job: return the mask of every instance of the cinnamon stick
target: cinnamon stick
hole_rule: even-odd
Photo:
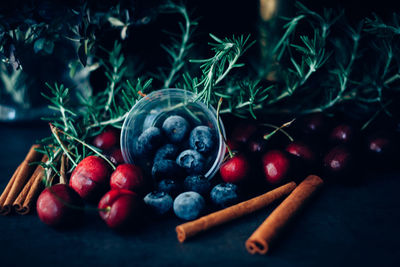
[[[199,233],[207,230],[218,225],[228,222],[265,207],[274,201],[290,193],[296,186],[296,182],[291,182],[280,187],[268,192],[264,194],[216,212],[210,214],[193,221],[182,224],[176,227],[177,236],[178,240],[182,243],[187,239]]]
[[[31,166],[28,164],[37,161],[40,159],[40,153],[35,150],[35,149],[39,148],[39,145],[33,145],[30,149],[27,155],[24,160],[18,168],[19,170],[15,172],[15,177],[10,180],[9,184],[11,183],[9,191],[7,191],[7,186],[3,193],[8,193],[4,195],[5,200],[1,203],[0,210],[0,215],[8,215],[11,211],[11,207],[21,190],[24,186],[28,178],[32,174],[34,166]]]
[[[40,183],[43,177],[44,173],[44,169],[42,166],[38,165],[30,178],[14,202],[13,205],[14,210],[19,214],[24,215],[30,212],[31,205],[38,193],[40,189]],[[48,159],[47,155],[43,155],[41,162],[46,162]]]
[[[266,254],[269,248],[270,243],[274,240],[287,223],[292,219],[297,212],[306,202],[323,184],[323,180],[319,177],[314,175],[310,175],[294,189],[292,193],[277,207],[248,239],[245,244],[249,253],[253,254],[257,253],[262,254]]]
[[[0,214],[3,213],[4,208],[3,207],[5,201],[10,191],[12,186],[13,186],[15,179],[19,172],[21,167],[21,165],[20,164],[13,174],[11,179],[9,181],[6,187],[0,197]],[[9,206],[8,208],[10,208]]]

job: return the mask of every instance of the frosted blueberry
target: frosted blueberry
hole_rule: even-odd
[[[199,152],[203,153],[207,153],[213,150],[215,143],[215,137],[213,131],[210,127],[204,126],[197,126],[191,131],[189,140],[190,146],[193,149]]]
[[[165,134],[171,142],[176,143],[180,142],[185,138],[188,133],[189,129],[189,124],[186,119],[182,117],[177,115],[175,115],[168,117],[163,123],[162,128]]]
[[[174,211],[177,217],[178,217],[185,220],[192,220],[198,218],[200,214],[201,214],[205,207],[205,202],[202,196],[196,192],[190,191],[189,192],[185,192],[178,195],[174,201],[173,206]]]
[[[176,163],[181,167],[187,171],[187,173],[192,174],[198,174],[202,173],[203,169],[204,169],[205,161],[204,157],[198,152],[194,150],[189,149],[182,152],[181,152],[176,160]]]
[[[160,146],[162,142],[162,137],[160,129],[156,127],[149,127],[149,128],[142,132],[142,133],[138,138],[136,141],[136,155],[144,155],[148,154],[152,152]]]
[[[211,184],[208,179],[201,175],[195,175],[193,176],[189,176],[185,178],[184,183],[184,189],[187,191],[193,191],[198,193],[204,196],[208,194],[210,190],[211,186]]]
[[[166,144],[158,149],[156,153],[154,158],[154,162],[155,162],[166,159],[175,159],[179,152],[178,147],[172,144]]]
[[[147,194],[144,198],[144,202],[145,204],[154,214],[159,215],[163,215],[167,213],[172,208],[173,204],[173,200],[171,196],[164,192],[154,191]]]
[[[210,197],[211,201],[217,206],[223,208],[225,208],[234,204],[238,202],[239,198],[238,193],[238,188],[235,184],[227,183],[222,183],[217,185],[211,190]]]

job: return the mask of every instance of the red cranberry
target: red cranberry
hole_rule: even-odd
[[[282,182],[286,177],[289,172],[290,168],[290,160],[287,154],[281,151],[277,150],[271,150],[266,153],[262,158],[262,164],[266,180],[271,184],[276,184]]]
[[[340,174],[348,170],[349,168],[350,163],[351,159],[351,154],[347,147],[346,147],[342,145],[338,145],[340,146],[333,147],[325,156],[323,160],[324,167],[329,173],[334,174]]]
[[[118,165],[123,164],[125,162],[123,156],[122,157],[122,152],[120,148],[115,149],[112,153],[111,152],[110,159],[113,164]]]
[[[248,123],[244,123],[242,122],[237,125],[233,131],[231,136],[231,140],[240,143],[247,143],[247,142],[250,138],[257,130],[257,126],[254,124]]]
[[[352,126],[351,126],[347,124],[341,124],[337,126],[331,131],[330,136],[330,138],[329,136],[331,142],[338,143],[348,144],[353,140],[355,135],[355,131]]]
[[[142,189],[144,185],[144,181],[142,172],[140,168],[132,164],[122,164],[117,167],[115,171],[111,174],[110,185],[112,189],[125,189],[136,192],[141,189]]]
[[[226,149],[225,154],[228,153],[228,145],[231,150],[232,151],[236,151],[240,149],[240,145],[236,142],[231,140],[227,140],[227,145]]]
[[[368,149],[372,152],[377,154],[384,153],[385,149],[388,149],[388,147],[390,144],[390,143],[389,139],[382,137],[378,137],[369,141],[368,145]]]
[[[396,148],[395,139],[393,135],[383,131],[381,132],[377,132],[372,134],[368,136],[367,141],[367,151],[372,155],[374,155],[378,157],[386,157],[392,154]]]
[[[38,199],[37,200],[36,207],[37,213],[41,221],[50,226],[56,227],[61,226],[69,226],[79,221],[80,217],[83,213],[83,202],[80,198],[78,194],[65,184],[57,184],[43,190]]]
[[[309,146],[299,141],[295,141],[291,143],[286,147],[286,151],[291,154],[295,156],[300,158],[309,163],[314,163],[315,161],[315,155],[314,153]]]
[[[109,176],[109,169],[106,162],[102,159],[96,156],[88,156],[81,161],[76,167],[71,176],[69,183],[70,187],[76,191],[82,198],[89,201],[94,200],[100,196],[104,192],[108,182]]]
[[[321,113],[313,113],[315,114],[311,114],[304,117],[299,120],[301,131],[307,134],[318,134],[324,132],[326,127],[326,120],[325,116]]]
[[[119,137],[117,131],[115,130],[107,130],[96,136],[93,142],[94,145],[99,148],[103,150],[107,150],[117,145]]]
[[[391,134],[384,132],[380,132],[370,135],[367,139],[366,145],[367,159],[370,161],[369,166],[374,169],[383,169],[387,170],[389,168],[397,166],[396,159],[397,161],[396,151],[398,151],[398,147],[395,141],[395,137]]]
[[[265,152],[267,145],[267,141],[263,139],[257,138],[259,139],[250,140],[248,144],[248,150],[252,153],[259,154]]]
[[[101,217],[106,223],[110,228],[119,228],[124,226],[128,223],[140,216],[139,211],[139,201],[137,195],[133,192],[129,190],[123,189],[113,189],[106,193],[101,199],[98,205],[99,210],[100,209],[99,213]]]
[[[236,155],[225,162],[224,162],[220,168],[220,172],[222,180],[228,183],[239,183],[243,181],[244,181],[248,174],[249,170],[249,164],[247,160],[244,155]]]

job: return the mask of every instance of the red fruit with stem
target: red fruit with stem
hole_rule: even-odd
[[[373,153],[380,154],[384,154],[386,149],[389,149],[390,143],[391,143],[389,139],[384,137],[376,137],[371,139],[370,139],[368,143],[368,150]]]
[[[253,134],[257,131],[257,127],[255,124],[247,123],[239,123],[235,128],[233,131],[230,139],[235,142],[240,143],[247,143],[247,142]]]
[[[93,144],[97,147],[103,150],[107,150],[117,145],[119,137],[117,131],[113,130],[107,130],[101,133],[102,134],[97,135],[93,141]]]
[[[286,178],[291,166],[290,159],[286,153],[279,150],[271,150],[266,153],[262,158],[262,164],[264,172],[265,177],[268,183],[273,184],[277,184],[282,182]]]
[[[368,153],[372,156],[374,156],[378,159],[379,158],[383,158],[381,159],[387,158],[393,155],[397,149],[398,147],[397,143],[395,141],[396,139],[394,135],[390,132],[381,131],[368,135],[366,144]]]
[[[247,160],[244,155],[234,155],[221,165],[220,170],[220,174],[223,181],[228,183],[232,183],[236,184],[244,181],[246,178],[248,174],[249,170],[249,164]]]
[[[248,143],[248,149],[251,153],[258,154],[265,152],[265,151],[267,147],[267,141],[263,139],[259,138],[251,140]]]
[[[236,151],[240,150],[240,146],[241,147],[237,142],[231,140],[227,140],[225,154],[228,154],[229,153],[228,148],[228,146],[231,150],[232,151]]]
[[[72,173],[69,183],[70,187],[76,191],[82,198],[89,201],[98,199],[98,197],[106,191],[107,186],[110,172],[106,162],[102,159],[96,156],[88,156],[81,161],[76,167]]]
[[[122,189],[112,189],[103,196],[100,201],[98,205],[99,212],[100,216],[106,223],[110,228],[121,228],[140,216],[139,207],[140,207],[139,200],[136,194],[130,190]]]
[[[323,132],[326,128],[326,120],[325,116],[321,113],[315,113],[306,116],[299,120],[299,122],[301,125],[301,129],[304,133],[309,134],[318,134]]]
[[[325,156],[323,160],[323,164],[325,169],[328,173],[329,174],[336,174],[336,175],[345,173],[351,169],[349,167],[352,159],[351,154],[348,148],[342,145],[338,145],[340,146],[333,147]]]
[[[36,208],[39,219],[44,223],[50,226],[54,227],[65,226],[69,226],[79,222],[83,213],[83,202],[77,193],[65,184],[57,184],[43,190],[37,199]]]
[[[116,169],[111,175],[110,183],[111,189],[125,189],[136,192],[140,190],[144,187],[144,181],[142,172],[140,168],[132,164],[120,164]]]
[[[338,143],[348,144],[354,140],[355,136],[355,131],[353,127],[347,124],[339,124],[341,125],[337,125],[331,132],[329,138],[331,142]]]
[[[310,164],[315,162],[315,154],[309,146],[299,141],[294,141],[287,145],[285,150],[289,153],[304,160],[305,162],[310,163]]]
[[[397,158],[396,153],[398,149],[398,145],[396,141],[395,137],[392,133],[384,132],[378,132],[373,134],[372,134],[367,138],[365,146],[366,148],[366,155],[369,162],[369,166],[374,169],[383,169],[387,170],[388,168],[395,167]]]
[[[249,163],[243,155],[234,155],[228,143],[224,137],[224,139],[229,155],[229,159],[221,165],[220,170],[220,174],[222,178],[225,182],[234,183],[240,183],[244,181],[248,174],[249,170]],[[246,142],[250,136],[252,134],[256,131],[255,125],[247,124],[248,128],[244,131],[240,131],[240,128],[236,128],[236,132],[231,136],[233,137],[232,141],[237,142]],[[220,98],[217,108],[217,126],[219,133],[223,136],[220,129],[219,120],[220,122],[219,115],[220,108],[223,100],[224,99]],[[248,134],[251,132],[249,136]]]
[[[118,165],[123,164],[125,162],[123,157],[122,152],[120,148],[115,149],[113,152],[112,152],[110,156],[110,160],[113,164]]]

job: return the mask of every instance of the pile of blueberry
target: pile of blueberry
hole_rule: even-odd
[[[211,154],[215,151],[216,143],[216,134],[209,126],[197,126],[192,128],[187,120],[181,116],[177,115],[173,115],[166,118],[163,122],[160,128],[153,126],[146,129],[139,135],[135,143],[134,151],[135,159],[142,160],[144,159],[150,163],[151,167],[151,175],[155,180],[168,179],[178,179],[190,175],[204,174]]]
[[[181,116],[177,115],[173,115],[166,118],[162,123],[161,127],[157,127],[153,126],[146,129],[140,134],[136,141],[134,154],[137,159],[146,159],[149,169],[149,173],[157,183],[156,190],[146,195],[144,201],[149,208],[157,215],[165,215],[172,207],[177,217],[187,220],[195,219],[204,211],[206,201],[211,192],[211,199],[217,199],[216,203],[221,203],[225,204],[226,201],[221,201],[221,194],[229,195],[228,198],[233,199],[237,193],[231,189],[226,190],[223,184],[211,190],[211,183],[204,176],[208,166],[213,160],[218,145],[217,138],[217,132],[207,126],[203,125],[191,127],[189,122]]]

